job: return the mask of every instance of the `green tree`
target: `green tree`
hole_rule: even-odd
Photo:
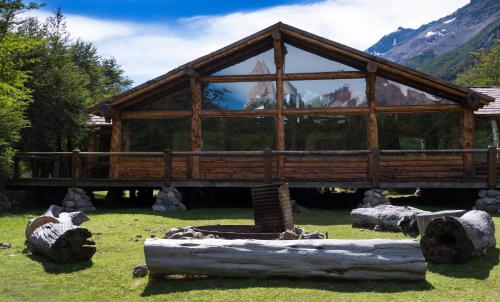
[[[66,29],[65,18],[59,10],[54,16],[49,17],[45,23],[31,22],[21,28],[25,34],[42,41],[41,45],[31,52],[31,56],[35,62],[29,67],[32,77],[27,84],[32,91],[34,101],[28,109],[28,115],[32,126],[23,131],[22,149],[26,150],[47,151],[62,151],[71,150],[76,147],[81,147],[89,128],[87,122],[87,108],[100,101],[127,88],[131,82],[123,76],[123,72],[113,59],[104,59],[99,56],[95,47],[92,43],[79,40],[73,43]]]
[[[481,86],[500,85],[500,40],[497,40],[495,44],[489,50],[482,50],[474,54],[476,61],[469,69],[458,75],[456,82],[461,85],[474,86]]]
[[[25,57],[27,53],[31,51],[36,44],[34,40],[25,37],[15,32],[15,27],[21,25],[27,19],[22,19],[18,18],[19,14],[27,10],[39,7],[35,4],[31,3],[26,4],[22,1],[16,1],[2,0],[0,3],[0,126],[0,177],[4,176],[8,173],[14,151],[13,145],[21,139],[20,130],[30,125],[25,115],[26,108],[27,108],[31,99],[31,91],[25,86],[30,77],[23,69],[26,63]]]

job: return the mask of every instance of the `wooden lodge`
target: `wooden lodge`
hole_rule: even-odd
[[[499,163],[497,146],[492,146],[490,134],[477,119],[474,112],[493,101],[491,97],[468,88],[458,86],[287,25],[278,23],[226,47],[184,65],[101,103],[89,110],[101,130],[90,139],[87,150],[68,152],[25,152],[16,155],[16,173],[7,183],[8,187],[42,186],[121,187],[158,187],[165,184],[183,187],[247,187],[261,184],[287,181],[291,187],[471,188],[496,187]]]

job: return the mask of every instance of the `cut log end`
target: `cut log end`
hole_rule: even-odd
[[[463,262],[471,258],[474,250],[473,243],[468,237],[463,227],[456,219],[450,218],[436,218],[431,221],[427,227],[424,235],[421,240],[422,250],[425,258],[430,261],[436,263],[450,263]]]
[[[82,228],[76,228],[65,232],[56,242],[53,247],[57,254],[54,258],[57,262],[64,263],[76,263],[85,261],[90,260],[96,251],[95,243],[91,240],[88,239],[92,237],[91,233],[88,229]]]
[[[489,248],[496,246],[495,228],[491,217],[487,212],[474,210],[468,212],[459,218],[455,217],[439,217],[430,221],[422,237],[421,241],[422,251],[427,261],[437,263],[448,263],[463,262],[475,256],[479,256],[485,254]]]

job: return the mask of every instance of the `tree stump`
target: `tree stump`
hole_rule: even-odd
[[[373,208],[360,208],[352,210],[350,216],[352,227],[368,228],[372,229],[399,232],[416,232],[418,228],[416,218],[417,214],[429,214],[430,212],[411,207],[405,206],[380,205]]]
[[[473,257],[485,254],[487,249],[496,245],[495,230],[491,216],[483,211],[473,210],[468,212],[459,218],[455,217],[439,217],[431,220],[427,227],[421,240],[422,251],[427,261],[437,263],[457,263],[466,261]]]
[[[52,204],[47,211],[40,217],[30,220],[25,230],[25,235],[28,242],[28,249],[34,254],[39,254],[44,255],[56,262],[61,263],[75,263],[85,261],[91,259],[96,250],[93,241],[88,240],[92,235],[88,229],[79,227],[80,224],[88,220],[87,216],[81,212],[73,212],[69,213],[63,212],[61,207]]]
[[[364,240],[334,240],[326,239],[304,240],[259,240],[239,239],[235,240],[215,239],[194,240],[146,239],[144,248],[146,263],[152,277],[177,274],[259,278],[274,277],[308,278],[315,277],[354,280],[424,280],[427,266],[418,241],[410,240],[384,240],[380,239]]]
[[[445,211],[432,212],[434,213],[426,214],[418,214],[416,217],[418,226],[419,234],[423,237],[425,230],[432,219],[440,217],[459,217],[465,214],[466,210],[443,210]]]

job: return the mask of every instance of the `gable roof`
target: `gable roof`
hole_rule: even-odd
[[[387,60],[369,54],[299,29],[280,22],[216,51],[180,66],[166,73],[115,96],[90,108],[90,113],[99,115],[101,106],[106,104],[113,108],[118,107],[131,101],[135,100],[175,82],[181,82],[189,80],[185,69],[190,68],[202,74],[209,74],[233,64],[239,59],[244,60],[265,50],[272,48],[272,34],[278,32],[283,36],[284,41],[298,47],[330,59],[335,60],[362,70],[366,70],[366,63],[373,61],[377,63],[377,75],[393,80],[454,101],[459,103],[464,104],[470,94],[474,94],[480,106],[484,106],[495,99],[465,87],[458,86]]]
[[[500,86],[484,86],[482,87],[469,87],[473,90],[483,94],[494,98],[494,101],[474,112],[478,116],[488,118],[500,118]]]

